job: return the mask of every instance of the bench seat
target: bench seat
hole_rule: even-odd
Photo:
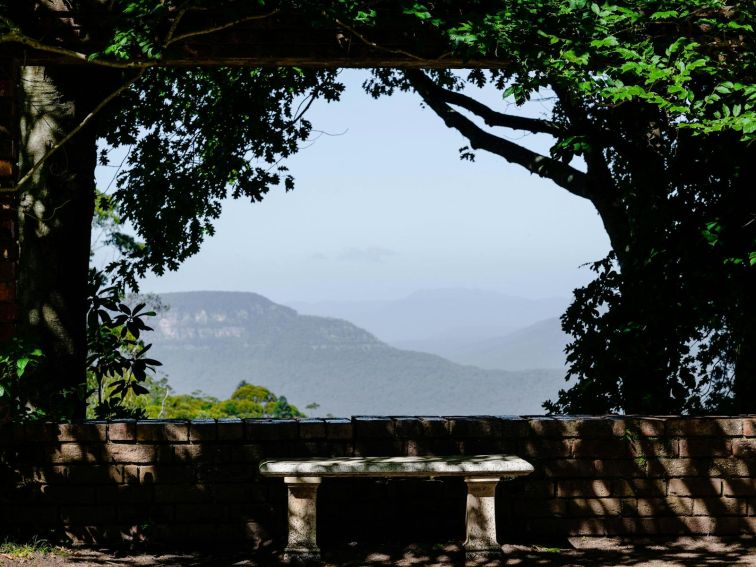
[[[434,456],[376,457],[316,458],[265,461],[260,466],[260,471],[264,476],[295,477],[311,476],[320,477],[346,477],[367,476],[390,477],[427,477],[460,476],[493,477],[498,478],[530,474],[533,470],[532,465],[519,457],[508,455],[479,455],[477,456]]]
[[[468,556],[487,555],[501,551],[496,539],[495,510],[495,490],[500,479],[507,480],[532,473],[534,469],[530,463],[516,456],[500,454],[496,455],[452,456],[355,457],[333,458],[272,459],[262,462],[259,468],[263,476],[282,477],[288,489],[288,542],[285,552],[285,559],[319,559],[320,553],[316,541],[316,507],[317,489],[323,477],[464,477],[467,487],[466,526],[467,537],[465,545]]]

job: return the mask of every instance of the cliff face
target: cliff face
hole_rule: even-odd
[[[240,379],[266,386],[301,407],[313,402],[320,404],[318,414],[350,415],[371,413],[482,414],[539,413],[542,400],[555,394],[561,382],[562,372],[545,370],[509,372],[458,365],[435,355],[396,349],[382,342],[366,331],[343,320],[303,315],[254,293],[191,292],[162,295],[161,300],[170,308],[159,316],[153,338],[155,357],[162,361],[171,383],[178,392],[189,392],[199,389],[220,397],[228,396]]]

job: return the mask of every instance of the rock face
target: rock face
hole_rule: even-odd
[[[505,414],[541,413],[540,402],[555,395],[561,383],[562,371],[532,370],[517,372],[487,370],[455,364],[435,355],[396,349],[380,341],[366,331],[344,320],[300,315],[293,309],[279,305],[257,294],[225,292],[188,292],[161,295],[161,299],[170,309],[159,316],[152,338],[154,356],[163,362],[171,383],[178,392],[187,393],[198,389],[219,397],[228,396],[239,381],[244,380],[265,386],[301,408],[312,402],[320,404],[317,415],[394,414]]]

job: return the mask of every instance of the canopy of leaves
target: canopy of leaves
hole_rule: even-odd
[[[228,399],[222,401],[198,391],[190,395],[174,395],[165,377],[159,380],[149,379],[146,384],[149,391],[147,395],[129,399],[130,407],[141,410],[147,418],[173,419],[232,418],[281,418],[304,417],[304,414],[288,402],[285,397],[276,395],[265,388],[242,381]]]
[[[336,100],[343,88],[336,80],[336,73],[326,70],[227,68],[223,69],[151,69],[122,97],[102,125],[103,138],[112,147],[127,146],[131,150],[117,181],[117,189],[110,198],[122,222],[130,222],[145,245],[122,247],[124,257],[113,266],[122,280],[134,287],[138,276],[150,269],[161,275],[165,269],[174,270],[185,259],[198,251],[205,237],[214,234],[213,222],[220,215],[222,200],[228,196],[259,201],[273,185],[293,189],[294,181],[281,161],[296,152],[299,143],[307,139],[312,127],[303,115],[315,99]]]

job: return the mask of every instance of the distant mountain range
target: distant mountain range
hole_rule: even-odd
[[[459,337],[435,337],[412,341],[393,341],[392,345],[400,348],[437,354],[460,364],[467,364],[489,369],[520,370],[532,368],[565,368],[565,347],[570,337],[562,331],[559,319],[554,317],[533,324],[501,336],[482,339]]]
[[[316,415],[401,414],[451,415],[456,414],[523,414],[542,413],[541,402],[554,396],[563,383],[564,371],[558,367],[512,371],[485,369],[455,363],[433,354],[404,350],[386,344],[364,329],[341,319],[305,315],[253,293],[213,292],[166,293],[159,297],[170,309],[160,314],[152,336],[154,357],[163,362],[171,384],[178,393],[200,390],[219,397],[228,397],[240,380],[260,384],[287,398],[301,409],[312,401],[321,404]],[[463,317],[455,314],[446,320],[464,321]],[[488,325],[493,319],[485,317],[481,324]]]
[[[545,319],[560,315],[570,302],[565,298],[552,298],[535,300],[512,296],[490,291],[471,289],[451,288],[419,291],[399,300],[385,301],[329,302],[290,302],[286,304],[303,314],[340,318],[368,330],[381,340],[394,344],[401,342],[432,338],[461,341],[498,337]]]

